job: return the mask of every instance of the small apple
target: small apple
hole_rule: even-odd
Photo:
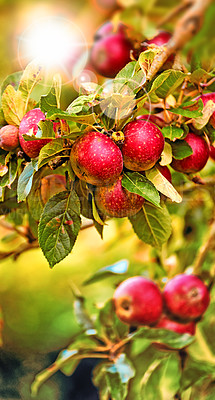
[[[100,132],[92,131],[84,134],[76,140],[72,148],[70,157],[71,165],[75,173],[80,179],[97,186],[102,186],[113,183],[121,174],[123,167],[123,161],[122,154],[118,146],[113,142],[111,138]]]
[[[204,107],[210,99],[211,100],[215,103],[215,92],[213,92],[209,93],[203,94],[196,99],[196,100],[200,98],[203,102]],[[214,129],[215,127],[215,111],[210,118],[209,123],[210,121],[210,123],[213,127]]]
[[[113,298],[115,309],[116,314],[120,320],[127,324],[135,326],[142,325],[151,325],[156,323],[160,317],[162,312],[163,305],[162,296],[160,291],[158,287],[152,280],[145,278],[141,276],[135,276],[124,281],[118,286],[114,293]]]
[[[20,123],[19,130],[19,141],[22,148],[22,149],[28,157],[32,158],[36,158],[39,154],[40,151],[42,147],[51,141],[53,139],[42,139],[25,141],[23,137],[24,134],[28,134],[31,129],[32,131],[35,136],[38,130],[38,125],[37,125],[41,120],[45,120],[45,116],[42,111],[38,108],[35,108],[26,113],[22,119]]]
[[[155,327],[157,328],[161,328],[176,332],[177,333],[182,334],[187,333],[191,335],[194,335],[195,333],[195,322],[193,321],[188,322],[184,323],[178,321],[174,321],[174,320],[169,318],[167,315],[163,314],[162,315]]]
[[[173,159],[172,164],[171,162],[171,167],[177,171],[185,173],[194,173],[198,172],[203,169],[207,162],[209,157],[209,147],[204,137],[197,135],[193,133],[188,133],[184,140],[187,142],[193,151],[193,154],[185,158],[180,160],[178,159]]]
[[[66,190],[66,181],[65,176],[57,174],[51,174],[53,175],[48,175],[41,179],[41,198],[44,205],[46,204],[50,197],[51,197],[58,193]]]
[[[122,175],[118,180],[111,185],[105,186],[97,187],[95,191],[95,200],[98,207],[104,215],[120,218],[134,215],[140,210],[144,202],[144,198],[137,194],[129,192],[127,189],[123,188],[121,183]]]
[[[6,151],[12,151],[16,149],[19,145],[19,141],[18,136],[19,130],[16,126],[10,125],[6,125],[0,129],[0,148],[1,148]]]
[[[144,171],[152,168],[159,159],[164,148],[164,138],[159,128],[152,122],[139,119],[131,122],[126,125],[123,131],[124,135],[124,141],[121,149],[122,151],[124,163],[125,167],[131,170],[136,171]]]
[[[183,320],[194,320],[200,317],[206,310],[210,302],[210,298],[208,290],[205,284],[195,275],[179,274],[173,278],[168,281],[164,289],[163,293],[164,303],[168,311],[173,315]]]
[[[124,24],[120,23],[115,27],[113,23],[110,21],[108,21],[103,24],[99,28],[96,32],[94,36],[94,41],[97,41],[102,39],[106,37],[111,34],[118,34],[118,33],[126,35],[125,34],[125,30],[126,26]]]

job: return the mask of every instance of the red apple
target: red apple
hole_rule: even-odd
[[[156,166],[162,174],[170,183],[172,182],[172,178],[171,173],[168,167],[166,166],[162,166],[158,164]]]
[[[103,214],[111,217],[115,217],[120,218],[134,215],[140,210],[144,202],[144,198],[138,194],[132,193],[127,190],[121,186],[122,175],[118,180],[111,185],[107,186],[97,187],[95,193],[95,198],[97,206],[101,210]]]
[[[38,156],[41,149],[45,144],[49,143],[52,139],[40,139],[31,141],[25,141],[23,137],[24,134],[28,134],[30,130],[33,130],[33,133],[35,136],[38,130],[38,125],[37,125],[41,120],[45,120],[45,116],[42,111],[38,108],[31,110],[25,114],[25,115],[22,119],[19,128],[19,139],[22,149],[26,154],[28,156],[31,158],[35,158]]]
[[[111,34],[95,42],[91,50],[90,61],[96,72],[105,77],[114,78],[119,71],[130,61],[130,52],[132,48],[132,44],[124,34],[120,33]]]
[[[123,160],[121,151],[111,138],[102,133],[95,131],[86,133],[77,139],[72,147],[70,159],[72,167],[75,173],[80,179],[97,186],[101,186],[112,183],[120,176],[123,168]]]
[[[188,133],[188,134],[184,140],[187,142],[192,149],[193,150],[193,154],[185,158],[180,160],[178,159],[173,159],[172,163],[171,164],[172,168],[176,170],[177,171],[187,173],[195,173],[203,169],[207,162],[209,157],[209,147],[204,137],[197,135],[193,133]]]
[[[97,41],[102,39],[111,34],[118,34],[118,33],[126,35],[125,34],[125,28],[126,28],[124,24],[120,23],[115,27],[111,21],[107,21],[97,30],[94,36],[94,41]]]
[[[6,125],[0,129],[0,148],[7,151],[12,151],[16,149],[19,145],[19,141],[18,136],[19,130],[16,126],[10,125]]]
[[[164,314],[161,317],[161,318],[156,325],[156,328],[161,328],[176,332],[177,333],[182,334],[187,333],[191,335],[194,335],[195,333],[195,323],[196,322],[192,321],[185,323],[174,321]]]
[[[133,326],[140,325],[149,325],[153,324],[157,322],[161,315],[163,306],[162,297],[161,293],[158,287],[154,282],[149,279],[145,278],[141,276],[134,276],[136,277],[129,278],[121,283],[114,292],[113,299],[115,307],[115,312],[119,319],[128,324]]]
[[[131,170],[138,171],[143,171],[152,168],[159,159],[164,148],[164,138],[161,131],[156,125],[151,122],[139,119],[139,120],[128,123],[125,127],[123,131],[124,135],[124,142],[121,148],[125,167]]]
[[[169,280],[164,289],[163,294],[164,302],[168,311],[173,315],[183,320],[194,320],[202,315],[206,310],[210,302],[210,298],[208,290],[205,284],[195,275],[180,274]]]

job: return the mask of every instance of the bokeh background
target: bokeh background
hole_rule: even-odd
[[[153,278],[159,270],[155,253],[150,247],[140,242],[133,234],[131,226],[126,219],[109,221],[105,227],[103,242],[94,228],[89,228],[81,232],[71,254],[51,271],[40,249],[31,250],[23,254],[15,261],[11,258],[0,262],[0,302],[4,324],[3,335],[3,345],[0,351],[0,400],[18,399],[30,400],[29,388],[35,374],[53,362],[60,350],[68,345],[72,336],[78,332],[78,327],[74,319],[72,306],[73,298],[71,282],[75,283],[87,299],[89,311],[93,309],[94,303],[102,303],[111,297],[114,289],[122,277],[110,277],[101,282],[83,286],[83,282],[99,269],[123,259],[129,260],[129,275],[143,273]],[[122,11],[121,5],[133,5],[136,1],[96,0],[63,0],[59,1],[9,0],[0,0],[0,83],[11,73],[21,70],[29,60],[20,58],[20,41],[25,33],[36,21],[46,17],[55,17],[65,19],[75,25],[82,33],[86,40],[86,52],[90,49],[96,29],[105,21]],[[183,270],[191,264],[206,232],[212,206],[210,195],[204,189],[185,193],[182,205],[178,206],[170,205],[173,221],[173,235],[165,251],[170,268],[176,268],[180,259]],[[37,399],[44,400],[91,400],[99,398],[90,383],[90,373],[93,364],[88,359],[77,371],[73,378],[64,377],[60,372],[42,387]],[[195,49],[197,58],[201,48],[201,59],[207,64],[214,61],[211,55],[214,48],[214,27],[215,5],[213,4],[207,13],[203,30],[185,47],[188,55],[191,49]],[[74,80],[71,66],[67,65],[67,73],[64,77],[62,96],[62,108],[64,108],[77,96],[81,79],[103,82],[102,78],[96,75],[87,63]],[[156,1],[151,0],[143,20],[145,25],[155,26],[156,22],[168,12],[179,1],[165,0]],[[23,241],[15,235],[11,240],[12,232],[0,225],[0,251],[8,251],[18,246]],[[211,160],[202,173],[202,176],[213,176],[215,169]],[[166,28],[171,31],[175,25],[169,23]],[[131,14],[127,15],[123,15],[129,21]],[[207,264],[211,264],[211,254]],[[177,184],[177,175],[174,180]],[[74,60],[73,54],[70,60]]]

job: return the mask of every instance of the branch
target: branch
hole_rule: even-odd
[[[209,233],[208,236],[205,241],[200,248],[198,252],[195,260],[193,266],[193,273],[195,274],[199,274],[201,270],[202,265],[209,251],[214,247],[215,241],[215,214],[213,220],[213,221],[210,227]]]
[[[180,49],[199,31],[202,25],[204,15],[206,11],[212,0],[193,0],[192,4],[181,19],[178,22],[172,37],[166,45],[162,47],[160,52],[155,57],[149,70],[146,78],[148,81],[152,79],[162,66],[171,54]]]

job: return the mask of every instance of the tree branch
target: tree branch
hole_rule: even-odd
[[[155,57],[150,68],[146,77],[147,81],[151,80],[159,70],[171,54],[180,49],[199,31],[202,25],[204,15],[206,11],[212,0],[193,0],[190,6],[183,16],[178,22],[172,37],[166,45],[162,46],[161,50]]]
[[[195,259],[193,266],[193,272],[194,274],[198,274],[201,272],[201,268],[204,261],[207,255],[208,251],[209,251],[214,247],[215,243],[215,215],[214,215],[212,224],[211,224],[210,228],[209,233],[206,239],[200,248]]]

